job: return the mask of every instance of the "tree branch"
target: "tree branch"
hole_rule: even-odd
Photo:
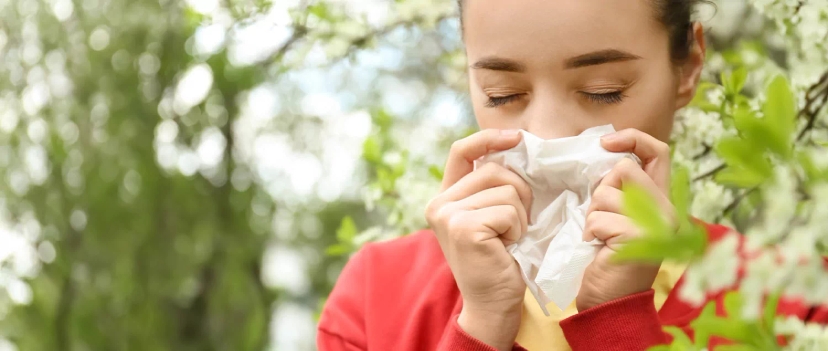
[[[426,19],[421,16],[417,16],[410,19],[393,22],[376,30],[370,31],[362,36],[351,39],[348,49],[341,57],[347,57],[351,54],[358,48],[364,45],[371,39],[385,35],[402,26],[412,26]],[[303,24],[295,25],[293,35],[289,38],[269,57],[261,61],[264,65],[276,61],[281,60],[284,55],[297,43],[306,37],[312,31]],[[438,23],[453,16],[449,14],[445,14],[437,17],[434,21]],[[324,33],[324,36],[331,36],[336,34],[336,32]]]
[[[717,173],[725,168],[726,168],[726,164],[722,164],[705,173],[694,178],[693,181],[697,181],[713,176]]]
[[[796,140],[799,141],[813,128],[818,114],[828,101],[828,71],[826,71],[816,83],[810,86],[806,93],[806,99],[805,106],[800,110],[798,115],[807,118],[807,125],[798,133]],[[820,99],[822,102],[817,103]]]
[[[714,222],[717,223],[721,221],[725,216],[734,211],[743,200],[749,195],[758,189],[758,187],[754,187],[744,191],[735,197],[723,210],[716,218]]]
[[[293,34],[268,58],[262,61],[263,63],[267,63],[280,60],[293,46],[307,35],[309,31],[304,25],[298,25],[294,27]]]
[[[703,143],[704,150],[700,153],[692,157],[692,160],[698,160],[706,156],[712,151],[712,147],[711,146],[706,144],[707,143]]]

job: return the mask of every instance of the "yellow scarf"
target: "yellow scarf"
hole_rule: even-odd
[[[537,302],[527,288],[523,305],[523,315],[518,335],[516,341],[522,346],[530,351],[559,350],[571,350],[566,341],[558,322],[577,313],[574,301],[566,310],[561,311],[551,303],[547,306],[550,316],[544,315]],[[656,309],[660,309],[670,292],[684,272],[686,265],[663,262],[653,285],[655,292],[655,303]]]

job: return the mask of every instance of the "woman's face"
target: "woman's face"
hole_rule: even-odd
[[[692,29],[696,40],[685,63],[675,64],[671,61],[668,30],[658,21],[650,0],[599,1],[595,0],[465,0],[464,5],[464,35],[469,65],[470,90],[475,116],[481,128],[510,129],[524,129],[543,138],[556,138],[575,135],[593,126],[613,124],[616,130],[636,128],[665,141],[669,138],[675,111],[688,103],[693,96],[704,56],[703,32],[699,24]]]

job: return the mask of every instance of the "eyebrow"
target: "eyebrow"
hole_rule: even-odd
[[[605,50],[602,50],[580,55],[570,58],[565,61],[565,68],[570,69],[603,64],[607,63],[627,61],[640,59],[641,57],[624,51],[613,49],[609,49]]]
[[[513,72],[523,72],[527,69],[524,65],[515,61],[507,59],[495,57],[485,57],[472,65],[471,68],[476,69],[482,69],[498,71]]]

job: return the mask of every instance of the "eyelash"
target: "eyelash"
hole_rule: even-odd
[[[626,96],[620,91],[614,91],[616,92],[602,93],[599,94],[593,93],[580,92],[588,99],[593,102],[600,104],[608,104],[606,105],[621,103]]]
[[[505,105],[514,101],[520,98],[524,94],[516,94],[500,97],[489,97],[489,99],[485,105],[486,107],[493,108]]]
[[[620,103],[626,96],[620,91],[614,91],[616,92],[602,93],[598,94],[592,93],[581,92],[586,98],[595,103],[608,105]],[[502,106],[512,102],[520,98],[524,94],[516,94],[500,97],[489,97],[489,100],[486,102],[485,107],[494,108]]]

